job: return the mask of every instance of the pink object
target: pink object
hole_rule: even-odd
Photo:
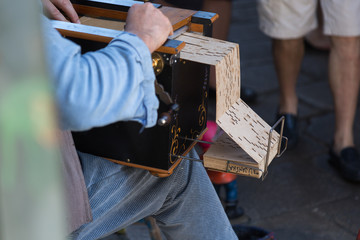
[[[210,179],[214,184],[226,184],[236,179],[236,175],[228,173],[218,172],[214,171],[210,171],[208,170],[207,172]],[[201,140],[209,142],[212,142],[215,135],[217,131],[217,124],[213,121],[207,121],[207,126],[208,130],[207,131],[203,136]],[[199,143],[200,147],[202,148],[204,153],[207,151],[210,146],[210,144],[203,143]]]
[[[212,142],[212,140],[215,135],[217,131],[217,124],[213,121],[207,121],[207,129],[208,129],[203,136],[201,140],[209,142]],[[199,144],[203,150],[203,152],[206,152],[210,146],[210,144],[203,143],[199,143]]]

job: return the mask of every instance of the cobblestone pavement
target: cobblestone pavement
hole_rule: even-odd
[[[286,151],[282,157],[273,161],[269,168],[269,173],[265,181],[243,177],[238,177],[239,199],[240,205],[245,208],[246,214],[251,220],[249,224],[265,228],[274,232],[278,240],[355,240],[356,235],[360,228],[360,184],[351,184],[341,179],[333,168],[328,165],[328,149],[332,140],[334,121],[331,95],[327,79],[327,70],[328,52],[306,49],[305,55],[297,88],[299,96],[299,111],[301,136],[298,147],[291,151]],[[277,90],[278,86],[271,55],[271,41],[259,31],[255,0],[234,0],[232,22],[228,41],[237,42],[240,46],[240,52],[242,85],[255,89],[259,95],[258,101],[251,106],[268,124],[273,123],[277,106]],[[128,230],[130,240],[148,240],[150,235],[146,235],[146,229],[137,227]],[[355,131],[356,143],[359,144],[360,136],[359,105],[358,103]],[[232,221],[232,223],[242,223],[243,219]]]
[[[273,161],[270,166],[267,178],[262,182],[258,180],[242,177],[238,178],[240,204],[245,208],[247,214],[251,219],[251,224],[263,227],[274,232],[279,240],[354,240],[360,228],[360,184],[351,184],[341,179],[333,168],[328,165],[328,150],[332,140],[334,121],[331,92],[328,83],[327,70],[328,52],[320,51],[307,48],[298,82],[300,129],[301,135],[298,147],[292,151],[288,151],[280,158]],[[258,26],[256,7],[256,2],[252,0],[235,0],[229,40],[239,43],[241,64],[242,85],[257,89],[259,96],[257,103],[250,106],[269,123],[273,123],[277,106],[278,94],[277,90],[278,86],[271,55],[271,41],[259,31]],[[358,104],[355,131],[356,143],[359,144],[360,130],[359,114],[360,104]]]

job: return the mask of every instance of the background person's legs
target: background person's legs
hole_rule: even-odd
[[[304,53],[304,49],[303,38],[299,38],[295,39],[283,40],[277,39],[273,39],[273,55],[275,68],[279,84],[280,95],[279,98],[279,107],[276,119],[277,121],[281,116],[285,117],[284,131],[283,133],[288,139],[288,148],[292,149],[297,146],[298,138],[298,116],[297,118],[298,110],[298,98],[296,92],[296,85]]]
[[[359,89],[360,79],[360,19],[359,15],[360,9],[360,1],[349,1],[335,0],[329,1],[323,0],[321,4],[323,10],[324,22],[324,34],[331,36],[331,47],[329,59],[329,81],[333,96],[335,115],[335,129],[333,143],[330,149],[330,161],[343,178],[352,181],[360,182],[360,157],[359,153],[355,147],[353,130]]]
[[[288,113],[292,114],[297,115],[298,99],[296,93],[296,85],[298,76],[300,71],[301,63],[303,58],[304,52],[303,38],[296,39],[285,40],[273,39],[273,55],[275,67],[278,79],[280,92],[279,107],[279,113]]]
[[[296,85],[304,53],[304,46],[303,37],[317,26],[316,13],[317,1],[279,0],[258,0],[257,6],[259,18],[259,27],[264,33],[273,39],[272,47],[274,63],[279,85],[280,96],[279,97],[279,105],[276,120],[283,116],[285,117],[284,134],[288,139],[288,150],[296,147],[298,140],[298,128],[297,124],[298,120],[297,116],[298,112],[298,98],[296,92]]]
[[[353,127],[357,103],[360,80],[360,37],[338,37],[332,36],[332,46],[329,61],[329,80],[333,95],[334,100],[335,118],[334,151],[338,154],[346,147],[354,147]]]

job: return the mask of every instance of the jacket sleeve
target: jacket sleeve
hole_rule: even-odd
[[[52,28],[48,20],[44,17],[44,34],[48,67],[53,84],[55,96],[59,111],[60,125],[62,129],[79,131],[106,125],[119,121],[138,121],[146,127],[155,125],[157,118],[157,109],[159,104],[155,92],[154,83],[155,77],[152,67],[151,55],[145,43],[134,34],[124,32],[120,34],[106,47],[97,51],[81,54],[80,46],[62,37],[56,30]]]

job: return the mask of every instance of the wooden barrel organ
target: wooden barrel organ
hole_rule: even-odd
[[[140,123],[129,121],[120,121],[104,127],[94,128],[88,131],[78,132],[72,132],[76,148],[80,151],[102,157],[117,163],[149,170],[153,174],[160,177],[169,176],[182,159],[194,146],[198,140],[206,130],[209,71],[209,65],[181,59],[179,54],[186,43],[176,40],[168,39],[166,43],[153,54],[153,65],[156,76],[156,90],[160,103],[158,111],[158,124],[151,128],[143,129]],[[82,52],[93,51],[104,47],[120,32],[116,27],[126,20],[127,12],[131,5],[140,2],[128,1],[120,1],[116,2],[109,0],[72,0],[73,5],[80,16],[84,17],[83,24],[75,24],[57,21],[53,21],[53,25],[62,35],[82,46]],[[170,20],[176,33],[185,30],[199,33],[206,36],[210,36],[212,31],[212,24],[219,15],[212,13],[165,7],[154,3]],[[93,26],[83,25],[89,23]]]

